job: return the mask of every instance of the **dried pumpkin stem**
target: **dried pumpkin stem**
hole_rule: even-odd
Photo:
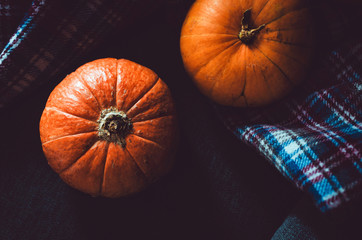
[[[116,108],[112,107],[111,108],[102,110],[100,117],[97,122],[98,122],[98,136],[103,140],[119,144],[123,147],[125,147],[126,143],[125,139],[127,135],[131,133],[133,129],[133,126],[131,121],[123,111],[118,111]]]
[[[249,27],[251,11],[251,7],[250,9],[247,9],[243,14],[243,16],[241,24],[241,31],[240,31],[238,36],[241,41],[246,44],[251,42],[254,38],[254,37],[267,25],[263,24],[258,27],[254,29],[250,29]]]

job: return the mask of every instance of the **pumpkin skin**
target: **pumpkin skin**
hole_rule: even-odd
[[[43,150],[50,166],[69,185],[92,196],[119,197],[138,192],[167,173],[173,165],[173,155],[176,145],[177,127],[174,104],[169,90],[165,83],[151,70],[133,62],[123,59],[106,58],[93,61],[82,66],[68,76],[53,90],[48,99],[40,121],[40,134]]]
[[[197,0],[191,8],[182,26],[180,42],[180,49],[185,68],[203,94],[222,105],[242,107],[249,106],[260,106],[269,104],[283,97],[302,81],[310,65],[314,43],[314,36],[312,26],[312,18],[304,0]],[[266,24],[249,42],[239,40],[239,33],[241,32],[243,15],[248,10],[250,14],[248,24],[250,29],[255,29]]]

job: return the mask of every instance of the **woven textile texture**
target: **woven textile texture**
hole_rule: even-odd
[[[0,0],[0,16],[1,20],[0,39],[2,49],[0,55],[0,109],[22,96],[31,92],[45,81],[65,78],[59,75],[66,69],[73,66],[79,62],[84,54],[88,53],[98,44],[105,41],[107,36],[113,31],[119,31],[139,18],[152,12],[163,0],[152,1],[148,0],[128,0],[122,1],[100,0],[93,0],[87,1],[83,0],[73,1],[69,0],[55,1],[40,0],[24,1],[20,6],[5,0]],[[24,14],[23,9],[27,9]],[[22,15],[23,19],[18,17]]]
[[[359,199],[362,194],[362,126],[361,119],[362,83],[361,79],[362,39],[356,35],[344,41],[337,41],[349,28],[347,19],[345,22],[337,21],[338,17],[331,21],[333,14],[333,9],[324,14],[324,22],[328,22],[319,37],[325,39],[320,42],[325,45],[324,50],[316,59],[315,66],[307,81],[288,97],[279,102],[267,107],[255,109],[237,109],[216,106],[217,111],[227,126],[238,138],[254,147],[286,177],[290,180],[300,189],[310,195],[319,209],[323,212],[333,209],[353,200]]]

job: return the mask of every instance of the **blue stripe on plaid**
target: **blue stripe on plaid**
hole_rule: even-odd
[[[19,46],[23,39],[25,39],[27,35],[32,29],[34,26],[34,21],[33,21],[36,15],[44,4],[45,0],[37,0],[32,3],[33,11],[25,16],[23,23],[19,26],[16,32],[10,39],[6,46],[4,48],[0,55],[0,66],[6,58],[11,54],[11,52]]]
[[[258,149],[287,177],[291,180],[297,183],[298,187],[311,193],[317,204],[324,211],[339,205],[341,203],[348,200],[348,196],[343,196],[344,188],[341,182],[330,172],[328,167],[324,163],[319,161],[318,155],[313,150],[313,141],[321,136],[317,133],[316,137],[308,136],[307,139],[291,130],[278,128],[274,126],[253,126],[255,127],[244,129],[239,129],[239,132],[244,139],[254,145],[259,146]],[[319,147],[323,147],[317,141],[314,146]],[[354,164],[361,172],[361,167],[356,163]],[[337,141],[334,141],[336,147],[340,146]],[[355,134],[361,134],[360,128],[358,132],[352,132]],[[343,140],[340,142],[346,142],[342,137],[337,137]],[[328,136],[329,139],[333,137]]]

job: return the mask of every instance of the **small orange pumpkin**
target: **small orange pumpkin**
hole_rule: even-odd
[[[82,66],[65,78],[53,91],[50,95],[40,120],[40,134],[43,150],[50,166],[55,170],[66,183],[77,189],[94,196],[119,197],[134,193],[139,191],[168,172],[173,163],[172,156],[175,149],[176,121],[174,105],[168,87],[152,70],[130,61],[122,59],[107,58],[93,61]]]
[[[182,58],[186,69],[202,93],[222,105],[237,106],[256,106],[265,105],[283,97],[302,81],[310,64],[314,40],[312,26],[313,21],[308,8],[303,0],[197,0],[190,10],[184,22],[181,33],[180,45]]]

